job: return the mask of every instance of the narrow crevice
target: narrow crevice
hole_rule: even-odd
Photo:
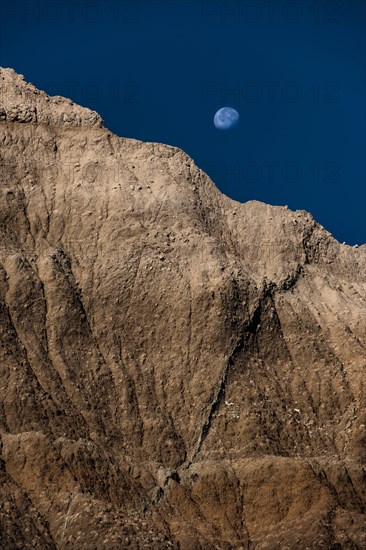
[[[364,514],[365,512],[365,506],[362,500],[355,487],[347,466],[345,464],[345,471],[349,484],[353,491],[355,500],[356,500],[358,508],[359,513]]]
[[[28,509],[34,509],[39,517],[40,521],[45,532],[42,533],[37,527],[37,531],[43,539],[45,536],[49,539],[47,542],[49,550],[56,550],[57,548],[56,544],[52,535],[49,522],[44,515],[41,514],[39,510],[35,504],[31,499],[26,491],[22,486],[9,472],[6,467],[6,462],[2,461],[5,469],[6,475],[10,481],[10,482],[14,484],[20,492],[22,496],[28,504]]]
[[[229,372],[237,358],[244,348],[248,338],[248,334],[255,334],[260,323],[262,305],[261,300],[251,317],[243,325],[240,336],[237,343],[227,361],[221,376],[216,394],[214,399],[210,406],[208,416],[201,429],[197,444],[192,456],[186,465],[187,468],[191,465],[200,451],[207,436],[211,428],[213,420],[225,396],[226,385]]]
[[[317,469],[317,471],[314,467],[310,460],[307,461],[315,476],[319,480],[322,485],[326,486],[330,493],[334,498],[336,502],[339,507],[343,508],[343,505],[341,501],[338,493],[334,485],[330,482],[324,469],[316,460],[315,462]]]

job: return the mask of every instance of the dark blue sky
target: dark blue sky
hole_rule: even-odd
[[[1,32],[0,66],[13,68],[31,82],[51,94],[64,95],[99,112],[108,128],[119,135],[174,145],[183,149],[208,173],[223,192],[239,201],[254,199],[308,211],[339,240],[358,245],[366,240],[365,139],[366,116],[365,111],[365,2],[361,0],[327,1],[306,0],[196,1],[180,0],[150,1],[4,0],[0,8]],[[216,130],[212,122],[217,109],[226,105],[234,107],[240,114],[239,126],[229,131]]]

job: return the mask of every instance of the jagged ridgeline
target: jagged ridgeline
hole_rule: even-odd
[[[108,131],[97,114],[62,97],[48,97],[9,68],[0,71],[0,548],[75,549],[168,548],[195,549],[365,549],[365,359],[365,247],[342,246],[308,214],[252,201],[242,205],[225,197],[182,150],[165,145],[121,138]]]

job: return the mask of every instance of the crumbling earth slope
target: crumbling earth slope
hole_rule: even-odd
[[[366,248],[341,245],[308,214],[252,201],[242,205],[222,195],[207,176],[178,148],[117,137],[107,130],[97,114],[62,97],[48,97],[10,69],[0,69],[0,545],[1,549],[96,549],[145,548],[285,550],[365,548],[365,298]]]

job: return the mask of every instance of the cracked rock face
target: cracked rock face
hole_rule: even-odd
[[[0,71],[0,547],[30,549],[169,548],[194,549],[360,549],[366,547],[365,532],[365,297],[366,247],[341,246],[310,214],[252,201],[241,205],[223,195],[186,154],[175,147],[120,138],[107,131],[98,115],[61,97],[48,97],[10,69]]]

